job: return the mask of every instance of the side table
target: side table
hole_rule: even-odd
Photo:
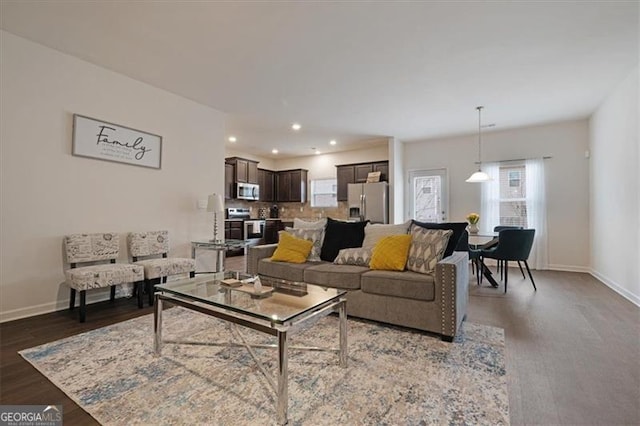
[[[240,248],[244,248],[247,243],[243,240],[230,240],[213,242],[215,241],[201,239],[203,240],[196,240],[191,242],[191,247],[192,257],[196,262],[196,274],[209,273],[219,273],[224,271],[224,266],[225,252],[227,249]],[[215,252],[215,260],[213,268],[213,271],[198,271],[197,255],[198,250],[206,250]]]

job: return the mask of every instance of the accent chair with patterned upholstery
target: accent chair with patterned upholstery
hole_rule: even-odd
[[[153,300],[155,285],[165,281],[168,276],[188,273],[190,277],[195,277],[195,260],[190,258],[168,258],[167,255],[169,251],[169,242],[168,231],[162,230],[160,231],[138,232],[132,232],[128,234],[127,241],[128,249],[134,264],[142,266],[144,270],[144,276],[145,288],[148,294],[149,300],[149,304],[153,306]]]
[[[119,253],[119,236],[114,233],[96,233],[92,234],[75,234],[64,236],[64,243],[66,258],[71,268],[65,271],[66,283],[70,288],[70,299],[69,310],[74,310],[76,291],[80,291],[80,322],[86,322],[86,290],[110,287],[111,291],[110,296],[112,302],[115,298],[115,290],[117,285],[129,283],[134,283],[138,293],[138,307],[142,309],[142,289],[144,282],[144,269],[138,265],[116,263]],[[79,266],[79,264],[91,264],[86,266]],[[108,261],[111,263],[97,263]]]

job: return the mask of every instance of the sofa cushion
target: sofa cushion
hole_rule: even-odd
[[[411,221],[400,224],[367,224],[364,229],[365,235],[362,245],[362,247],[371,249],[383,238],[387,236],[407,234]]]
[[[407,263],[407,270],[424,274],[429,274],[435,271],[436,264],[442,259],[444,251],[452,233],[452,230],[446,230],[426,229],[419,227],[413,227],[411,233],[411,243]]]
[[[338,254],[333,263],[335,264],[363,266],[368,266],[371,259],[372,253],[371,249],[359,247],[360,248],[353,248],[341,249]]]
[[[295,237],[285,231],[279,231],[279,241],[276,249],[271,258],[272,261],[278,261],[294,263],[305,263],[314,243],[305,239]]]
[[[351,290],[360,288],[360,277],[362,273],[369,271],[367,267],[351,265],[320,264],[320,265],[312,266],[304,270],[304,281],[307,283],[342,289],[347,289]]]
[[[315,262],[320,261],[320,255],[322,244],[321,237],[323,236],[324,230],[320,229],[305,228],[297,229],[289,227],[285,227],[285,231],[294,237],[306,240],[311,241],[313,245],[307,259],[308,261]]]
[[[431,301],[435,300],[435,279],[433,274],[424,274],[408,271],[401,272],[397,271],[370,271],[361,275],[361,288],[363,292],[367,293],[399,297],[418,300]]]
[[[258,265],[258,274],[270,277],[293,281],[297,281],[301,282],[304,281],[304,271],[305,269],[314,265],[318,265],[318,263],[314,263],[308,262],[299,264],[286,262],[275,262],[268,258],[259,260]]]
[[[445,250],[443,257],[449,257],[453,252],[457,246],[459,241],[463,236],[467,226],[468,226],[467,222],[436,223],[421,222],[413,220],[411,227],[418,226],[427,229],[441,229],[450,230],[454,231],[449,240]]]
[[[403,271],[406,265],[409,248],[412,243],[412,239],[411,235],[391,235],[381,239],[373,249],[372,256],[370,262],[370,268],[374,270],[388,270]]]
[[[361,247],[364,237],[364,228],[368,222],[348,222],[338,221],[327,217],[327,223],[324,240],[321,252],[321,259],[326,261],[333,262],[341,249],[350,248]]]

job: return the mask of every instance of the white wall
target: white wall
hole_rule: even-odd
[[[599,107],[590,119],[591,181],[590,205],[591,225],[591,265],[593,275],[638,305],[640,305],[640,226],[640,204],[639,200],[640,176],[638,169],[640,163],[638,106],[639,100],[639,67],[626,77]]]
[[[308,176],[309,180],[313,179],[336,178],[336,165],[382,161],[388,161],[388,149],[387,144],[382,145],[375,141],[375,145],[370,148],[348,151],[282,159],[276,161],[276,170],[284,170],[301,168],[309,171]]]
[[[391,182],[390,193],[390,223],[402,223],[405,217],[404,202],[405,195],[404,163],[404,144],[396,138],[390,138],[388,147],[389,155],[389,181]]]
[[[588,271],[589,261],[589,185],[589,166],[584,154],[588,147],[588,123],[586,119],[559,123],[500,131],[483,132],[483,161],[492,161],[549,156],[554,157],[545,161],[547,184],[549,255],[550,269]],[[414,170],[446,168],[448,173],[450,202],[449,207],[449,217],[451,221],[464,221],[467,213],[480,211],[481,189],[480,184],[472,184],[464,182],[477,168],[477,134],[443,139],[437,139],[404,144],[405,179],[408,179],[408,172]],[[410,214],[408,205],[409,197],[407,186],[405,210],[406,215]]]
[[[210,193],[223,191],[224,115],[220,112],[2,31],[0,35],[0,59],[1,109],[0,119],[1,175],[1,216],[0,321],[65,308],[68,298],[68,288],[64,285],[62,239],[64,234],[113,231],[121,234],[121,262],[126,260],[125,235],[127,231],[165,229],[170,231],[172,256],[189,256],[191,238],[209,236],[212,220],[205,211],[196,209],[196,201]],[[162,169],[158,170],[73,156],[71,152],[73,112],[146,131],[163,136]],[[106,293],[92,292],[87,299],[103,298]]]
[[[225,149],[225,158],[230,157],[238,157],[252,160],[259,162],[258,167],[262,169],[273,170],[277,170],[276,165],[276,160],[252,154],[252,153],[243,152],[227,146]]]

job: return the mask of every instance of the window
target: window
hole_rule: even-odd
[[[489,233],[497,226],[519,226],[530,229],[535,229],[535,237],[529,258],[529,263],[536,269],[546,269],[548,265],[546,206],[546,196],[544,162],[542,158],[496,163],[483,163],[483,170],[493,179],[481,186],[482,202],[480,225],[480,230]]]
[[[311,180],[311,207],[337,207],[337,179],[333,178],[329,179],[319,179]]]
[[[505,226],[520,226],[527,229],[526,181],[526,170],[524,165],[499,166],[499,182],[500,186],[499,209],[499,224]]]

